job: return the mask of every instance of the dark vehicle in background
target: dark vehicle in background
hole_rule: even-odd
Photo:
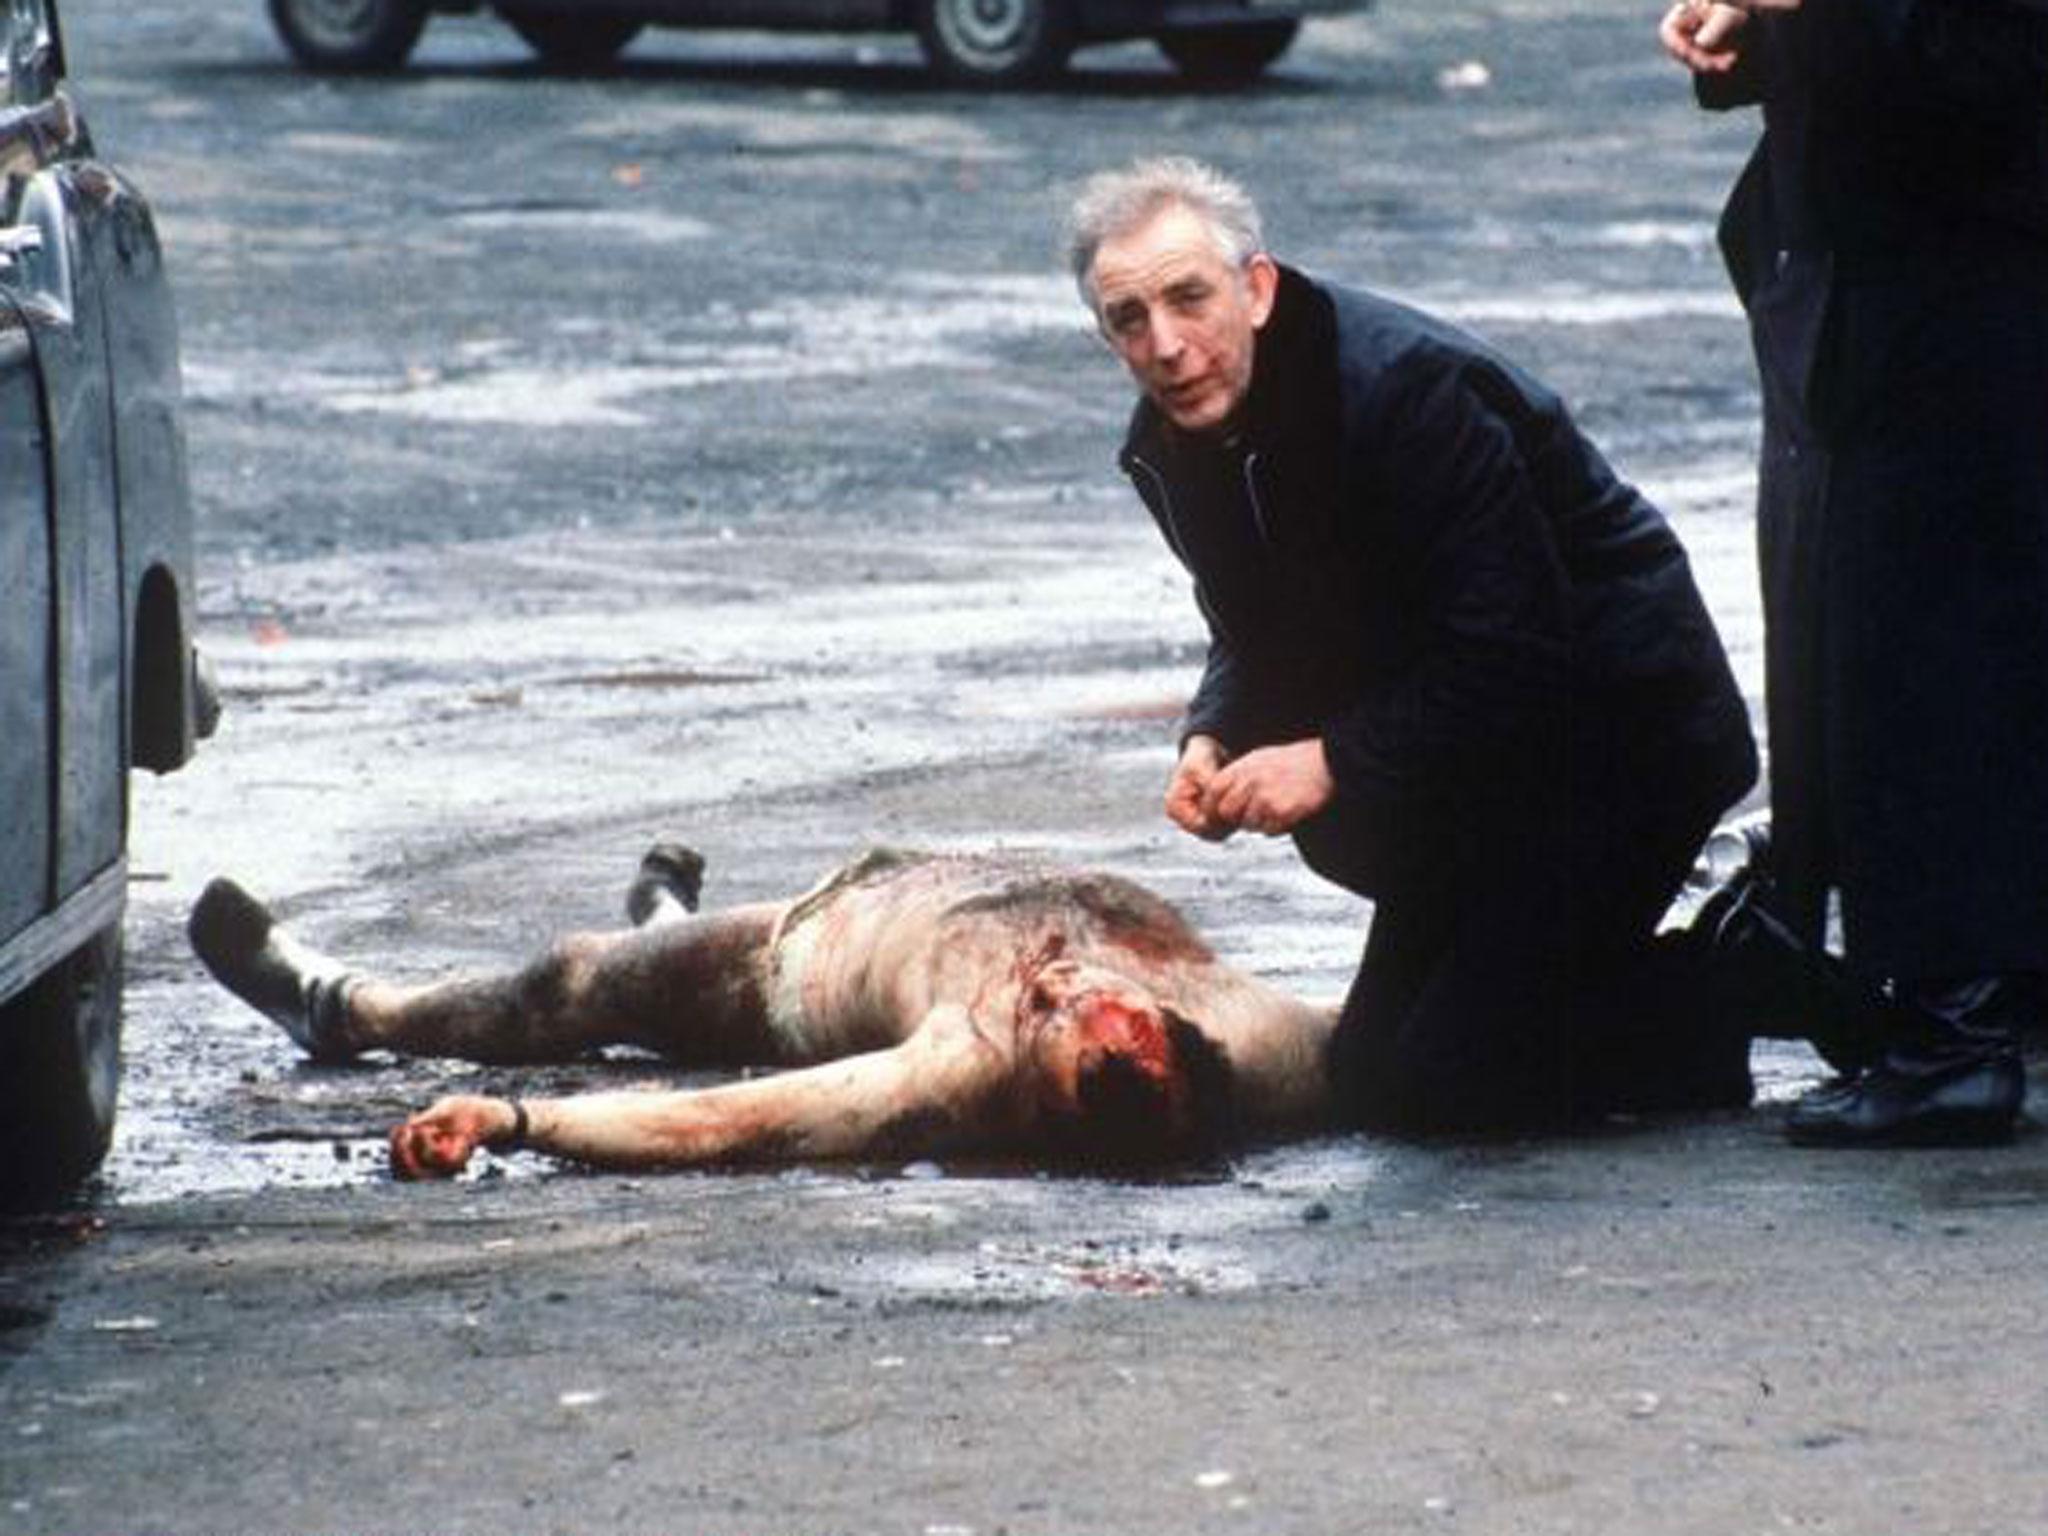
[[[1077,46],[1150,38],[1189,78],[1222,86],[1254,79],[1292,45],[1306,15],[1365,9],[1371,0],[496,0],[490,5],[546,62],[563,67],[589,67],[609,61],[648,25],[798,31],[914,31],[934,71],[957,84],[1002,85],[1043,79],[1060,71]],[[403,64],[432,12],[476,12],[485,0],[268,0],[273,22],[292,52],[309,68],[336,71],[387,70]]]
[[[0,514],[0,1038],[0,1199],[13,1206],[54,1197],[97,1167],[110,1141],[118,1086],[129,769],[177,769],[210,725],[211,703],[190,642],[191,517],[179,406],[179,362],[171,302],[150,209],[132,184],[100,158],[67,87],[55,0],[0,0]]]

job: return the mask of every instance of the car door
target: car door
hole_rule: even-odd
[[[111,166],[100,160],[65,88],[56,0],[0,0],[0,794],[0,1156],[0,1209],[58,1198],[100,1164],[111,1142],[120,1073],[128,767],[135,761],[162,773],[183,764],[209,713],[185,615],[191,587],[191,517],[179,420],[176,328],[148,201]]]
[[[46,908],[50,899],[54,721],[51,667],[53,615],[50,544],[50,486],[44,454],[40,382],[25,318],[0,278],[0,802],[7,810],[0,818],[0,942],[20,932]]]
[[[10,192],[0,213],[0,281],[11,319],[10,412],[22,417],[33,385],[39,423],[40,477],[46,533],[28,532],[31,490],[9,486],[8,580],[29,595],[5,621],[11,677],[17,650],[37,648],[31,624],[45,629],[41,673],[50,679],[41,711],[48,758],[35,772],[47,782],[45,905],[68,897],[120,860],[125,834],[124,610],[105,323],[94,283],[77,281],[119,190],[90,160],[80,160],[75,116],[60,87],[54,22],[44,0],[7,0],[6,103],[0,110],[0,161]],[[9,706],[35,713],[36,700]]]
[[[25,256],[42,235],[17,223],[19,198],[0,198],[0,352],[0,685],[0,794],[8,811],[0,820],[0,941],[20,932],[51,905],[55,792],[55,679],[53,673],[55,620],[51,539],[53,509],[42,406],[43,389],[28,317],[21,302]],[[0,168],[9,173],[9,188],[37,162],[32,105],[19,100],[23,70],[16,56],[32,40],[24,35],[25,12],[8,0],[0,15]]]

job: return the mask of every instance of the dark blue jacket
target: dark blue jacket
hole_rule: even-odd
[[[1392,834],[1437,811],[1453,815],[1474,788],[1565,765],[1581,781],[1574,801],[1593,805],[1618,790],[1727,805],[1752,784],[1757,766],[1746,710],[1678,540],[1656,509],[1614,474],[1553,393],[1471,336],[1371,293],[1323,286],[1284,268],[1274,314],[1259,337],[1251,395],[1228,437],[1198,439],[1176,432],[1147,401],[1137,407],[1121,462],[1194,582],[1213,642],[1185,729],[1217,736],[1232,752],[1317,735],[1323,742],[1347,820]]]

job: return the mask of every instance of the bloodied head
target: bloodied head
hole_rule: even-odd
[[[1045,967],[1028,987],[1023,1002],[1028,1044],[1024,1059],[1036,1078],[1038,1107],[1065,1151],[1095,1163],[1144,1164],[1183,1159],[1212,1151],[1228,1138],[1230,1127],[1230,1066],[1220,1049],[1193,1023],[1165,1007],[1145,991],[1112,974],[1062,962]]]

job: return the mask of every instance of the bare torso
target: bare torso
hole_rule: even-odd
[[[1170,903],[1128,880],[1023,856],[873,852],[857,858],[799,897],[696,918],[676,903],[666,917],[620,933],[570,935],[519,972],[412,987],[379,982],[296,945],[246,893],[201,899],[194,941],[218,976],[321,1055],[380,1049],[501,1061],[545,1061],[613,1040],[649,1046],[683,1065],[771,1065],[790,1069],[750,1081],[672,1093],[594,1094],[514,1106],[503,1100],[444,1100],[394,1133],[401,1172],[452,1172],[475,1146],[520,1131],[534,1146],[589,1162],[641,1166],[975,1150],[1148,1158],[1181,1155],[1226,1133],[1265,1134],[1319,1124],[1330,1107],[1323,1054],[1334,1017],[1223,963]],[[301,1018],[301,1002],[323,987],[334,1002],[328,1022]]]
[[[1011,1028],[1013,1049],[1029,1056],[1029,991],[1049,971],[1114,977],[1196,1026],[1225,1052],[1237,1080],[1238,1114],[1261,1126],[1315,1119],[1325,1111],[1321,1056],[1333,1016],[1224,963],[1171,903],[1127,879],[1021,855],[952,855],[876,850],[856,858],[781,912],[765,957],[765,994],[772,1029],[794,1046],[796,1059],[825,1059],[902,1042],[942,1005],[958,1005],[993,1036]]]

